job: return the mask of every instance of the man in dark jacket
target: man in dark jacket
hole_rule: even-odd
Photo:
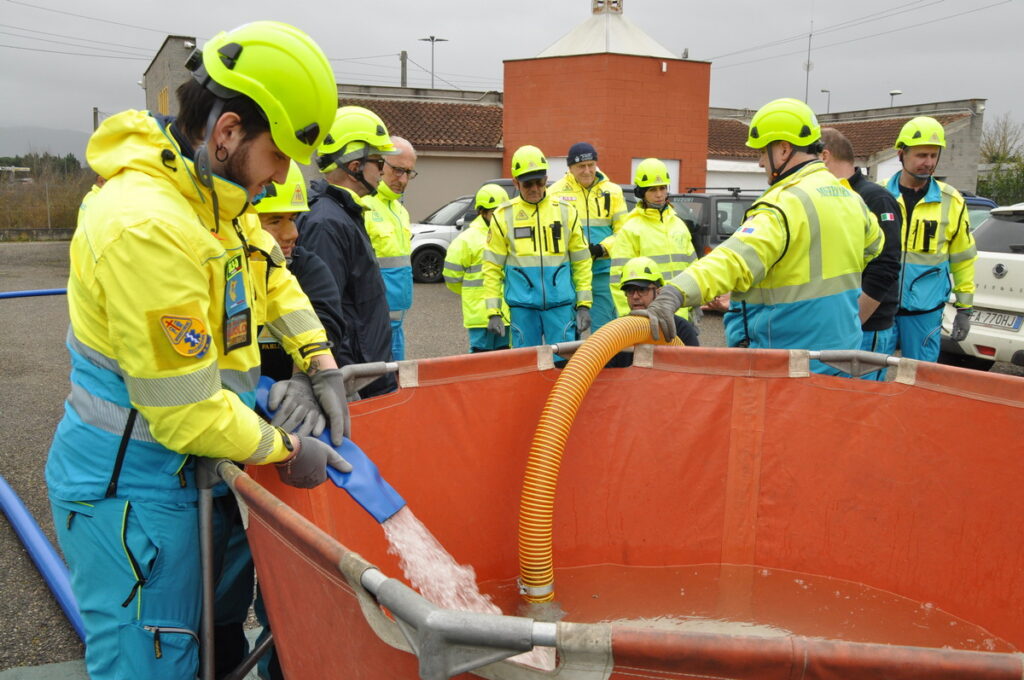
[[[859,300],[862,329],[864,334],[861,349],[890,355],[895,349],[896,338],[894,326],[899,294],[898,280],[900,264],[901,211],[896,201],[885,188],[867,179],[854,164],[854,151],[851,143],[841,132],[832,128],[823,128],[821,132],[824,148],[821,157],[825,165],[838,179],[847,181],[852,189],[857,192],[877,218],[886,239],[881,254],[867,265],[862,276],[862,293]],[[866,379],[885,380],[884,369],[865,375]]]
[[[371,242],[365,228],[361,198],[375,192],[384,162],[383,156],[397,153],[384,124],[376,114],[362,107],[348,106],[339,109],[329,135],[318,151],[318,164],[326,179],[315,181],[310,188],[309,209],[297,222],[299,233],[298,244],[317,254],[327,265],[337,283],[347,335],[350,363],[387,362],[392,360],[390,319],[385,287]],[[387,374],[361,389],[359,393],[364,399],[396,390],[394,375]]]

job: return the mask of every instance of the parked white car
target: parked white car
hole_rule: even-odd
[[[996,360],[1024,366],[1024,231],[1024,202],[1010,206],[994,208],[973,232],[977,243],[978,257],[975,266],[975,278],[976,290],[970,331],[966,339],[958,343],[951,340],[949,336],[955,311],[952,301],[948,302],[943,314],[940,362],[988,371]]]
[[[461,196],[446,204],[431,214],[421,222],[411,224],[412,240],[411,264],[414,281],[421,283],[435,283],[441,281],[445,255],[450,244],[458,234],[461,228],[472,222],[476,215],[473,205],[473,196]]]

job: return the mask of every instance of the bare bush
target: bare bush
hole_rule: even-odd
[[[84,170],[66,174],[45,168],[29,182],[7,180],[0,182],[0,229],[16,228],[21,229],[72,228],[76,225],[78,209],[83,198],[90,188],[95,176],[90,170]]]

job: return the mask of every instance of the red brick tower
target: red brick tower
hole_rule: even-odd
[[[538,146],[550,157],[565,156],[570,145],[581,140],[592,143],[598,150],[600,167],[617,183],[632,183],[632,161],[652,156],[668,161],[679,160],[678,187],[704,186],[707,154],[710,63],[676,58],[622,15],[623,0],[592,0],[593,16],[535,58],[504,61],[504,170],[507,175],[512,152],[524,143]]]

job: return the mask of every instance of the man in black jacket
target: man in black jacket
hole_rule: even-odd
[[[309,210],[298,219],[299,244],[317,254],[327,265],[337,283],[351,357],[345,363],[387,362],[392,360],[390,319],[385,287],[371,242],[365,228],[361,198],[375,192],[384,162],[383,156],[397,153],[384,124],[376,114],[362,107],[347,106],[339,109],[329,135],[318,151],[318,164],[326,179],[315,181],[310,187]],[[361,389],[358,394],[364,398],[385,394],[397,389],[393,374],[387,374]]]
[[[882,252],[865,267],[862,277],[862,292],[859,300],[863,337],[861,349],[886,354],[894,353],[896,340],[894,320],[898,305],[900,258],[901,211],[897,202],[885,188],[867,179],[854,164],[854,150],[848,138],[836,129],[824,127],[821,132],[824,149],[820,157],[826,166],[838,179],[847,181],[852,189],[859,194],[867,206],[876,216],[886,239]],[[867,379],[884,380],[886,371],[885,369],[863,376]]]

